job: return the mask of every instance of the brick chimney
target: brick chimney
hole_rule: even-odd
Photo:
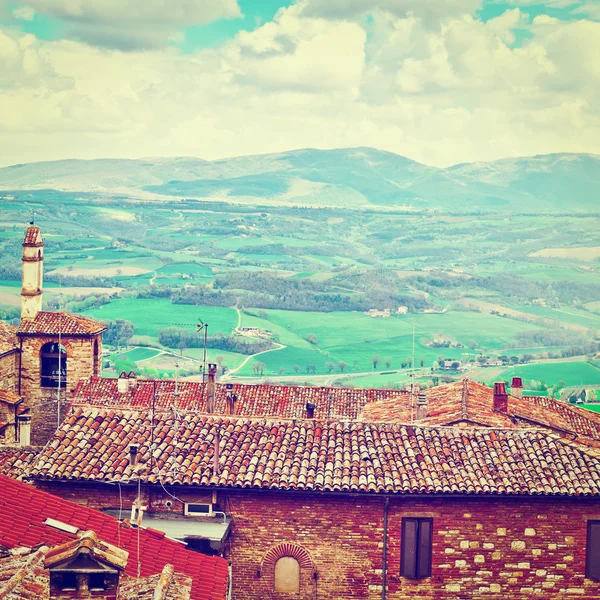
[[[236,409],[235,404],[237,400],[237,394],[233,393],[233,387],[234,387],[232,383],[226,383],[226,415],[235,415]]]
[[[518,377],[513,377],[511,387],[511,395],[518,398],[522,398],[523,394],[523,387],[522,378]]]
[[[207,413],[213,413],[215,409],[215,381],[217,369],[217,365],[213,363],[209,363],[208,366],[207,394],[207,407],[206,409]]]
[[[501,382],[497,382],[494,384],[493,405],[493,409],[498,412],[507,413],[508,409],[508,395],[505,387],[505,383]]]
[[[417,412],[416,416],[417,420],[423,419],[427,417],[427,397],[425,392],[419,392],[417,399]]]
[[[316,404],[307,401],[306,406],[306,415],[308,419],[313,419],[316,406]]]

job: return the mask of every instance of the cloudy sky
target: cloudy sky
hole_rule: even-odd
[[[600,0],[341,0],[0,0],[0,166],[31,161],[71,158],[162,156],[197,156],[207,159],[309,147],[374,146],[441,167],[458,162],[551,152],[600,152]]]

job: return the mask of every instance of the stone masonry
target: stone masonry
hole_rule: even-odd
[[[465,496],[435,498],[390,496],[387,545],[387,600],[488,599],[548,599],[577,597],[600,600],[600,582],[585,579],[587,519],[600,519],[600,501],[596,499],[471,497]],[[281,552],[296,557],[301,566],[300,591],[294,598],[309,600],[316,598],[379,600],[382,596],[384,498],[367,495],[347,495],[242,491],[217,492],[217,508],[224,511],[234,522],[225,555],[233,565],[233,600],[283,599],[290,596],[273,592],[274,562]],[[401,517],[433,517],[432,576],[420,581],[400,577]],[[36,484],[47,491],[94,508],[119,507],[119,491],[114,485],[41,482]],[[182,506],[155,485],[143,488],[143,500],[150,512],[169,510],[182,514]],[[135,496],[135,488],[122,486],[123,511],[128,511]],[[174,495],[193,495],[194,488],[170,488]],[[167,499],[174,504],[168,510]]]

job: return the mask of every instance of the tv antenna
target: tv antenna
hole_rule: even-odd
[[[204,322],[199,318],[197,323],[188,323],[176,322],[172,324],[175,325],[190,327],[196,327],[196,333],[199,334],[203,330],[203,355],[202,378],[203,383],[206,377],[207,359],[207,350],[208,324]]]

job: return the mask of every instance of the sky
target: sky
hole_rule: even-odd
[[[583,152],[600,154],[600,0],[288,0],[0,0],[0,165],[69,158],[195,156],[209,160],[232,156],[278,152],[299,148],[377,147],[435,166],[555,152]]]

